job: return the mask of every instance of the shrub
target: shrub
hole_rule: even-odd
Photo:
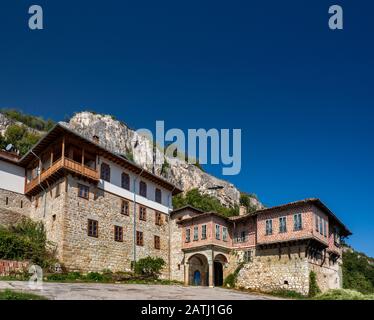
[[[54,253],[51,249],[53,243],[47,242],[44,226],[42,222],[34,222],[26,217],[18,224],[8,228],[0,227],[0,258],[11,260],[29,260],[43,268],[52,267],[56,261]]]
[[[318,286],[316,278],[316,273],[312,271],[311,271],[309,275],[309,297],[313,297],[320,293],[322,292]]]
[[[90,281],[103,282],[105,278],[104,279],[104,275],[97,272],[90,272],[86,275],[86,279]]]
[[[337,289],[333,290],[330,290],[325,293],[317,295],[314,299],[317,300],[374,300],[374,294],[366,295],[363,294],[355,290],[345,289]]]
[[[176,209],[188,205],[195,207],[204,211],[211,211],[219,213],[225,216],[233,216],[238,215],[239,211],[238,206],[228,208],[222,205],[218,199],[212,196],[203,194],[197,189],[192,189],[185,194],[185,196],[182,194],[173,197],[173,207]]]
[[[141,259],[135,263],[135,267],[134,269],[136,274],[141,275],[148,277],[157,278],[160,274],[162,269],[165,265],[165,261],[161,258],[155,258],[148,256],[148,257]]]
[[[235,271],[227,276],[224,281],[224,286],[234,288],[236,285],[237,277],[241,269],[243,268],[244,264],[243,262],[239,264]]]

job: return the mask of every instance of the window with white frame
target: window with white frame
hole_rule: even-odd
[[[190,242],[191,238],[191,233],[190,235],[191,231],[188,227],[188,229],[186,229],[185,240],[185,242]]]
[[[202,230],[201,239],[205,240],[207,237],[207,227],[206,225],[202,225],[202,229],[200,230]]]
[[[279,220],[279,232],[282,233],[283,233],[287,232],[286,221],[286,217],[280,217]]]
[[[252,250],[248,250],[244,251],[244,262],[251,262],[252,260]]]
[[[223,241],[227,241],[227,227],[223,227],[222,230],[222,235]]]
[[[272,219],[268,219],[267,221],[266,219],[266,235],[271,235],[273,233],[272,228]]]
[[[221,226],[217,225],[215,227],[215,235],[217,240],[220,240],[220,227]]]
[[[297,231],[302,230],[302,214],[300,213],[294,215],[294,231]]]
[[[198,240],[198,226],[194,226],[194,236],[193,240],[196,241]]]

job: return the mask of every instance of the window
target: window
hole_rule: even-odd
[[[88,219],[88,236],[93,237],[98,237],[98,221],[90,219]]]
[[[60,196],[60,184],[59,182],[56,186],[55,196],[56,198]]]
[[[139,194],[144,197],[147,197],[147,185],[144,181],[140,181],[139,186]]]
[[[162,224],[162,214],[159,212],[155,212],[155,224],[159,226],[163,225]]]
[[[227,241],[227,229],[228,228],[224,227],[222,229],[222,235],[223,241]]]
[[[190,242],[191,237],[190,239],[191,233],[190,235],[191,230],[190,229],[186,229],[186,233],[185,237],[186,235],[185,242],[189,243],[187,242]]]
[[[198,240],[198,226],[194,226],[194,236],[193,240],[196,241]]]
[[[6,197],[5,202],[6,205],[10,204],[9,203],[9,199],[10,198]]]
[[[127,190],[130,190],[130,176],[126,173],[123,172],[121,176],[121,187]]]
[[[221,226],[217,225],[215,227],[215,236],[217,240],[220,240],[220,227]]]
[[[20,204],[20,208],[23,208],[23,201],[21,200]]]
[[[243,231],[241,231],[240,236],[240,242],[245,242],[246,240],[246,233],[243,229]]]
[[[118,226],[114,226],[114,240],[118,242],[123,242],[123,227]]]
[[[39,196],[36,196],[35,199],[35,208],[38,208],[39,204]]]
[[[155,191],[155,201],[159,203],[163,202],[162,201],[162,193],[160,189],[156,188]]]
[[[85,199],[89,199],[89,187],[81,184],[78,184],[78,196]]]
[[[327,237],[327,222],[328,221],[324,220],[324,236]]]
[[[101,179],[105,180],[106,181],[110,182],[110,166],[108,164],[104,163],[102,163],[101,166]]]
[[[160,237],[158,236],[154,236],[154,248],[159,250],[160,248]]]
[[[299,214],[295,214],[294,217],[294,231],[298,231],[302,229],[302,216],[299,212]]]
[[[139,219],[145,221],[146,221],[146,207],[142,206],[140,206],[139,209]]]
[[[252,260],[252,250],[248,250],[244,251],[244,262],[251,262]]]
[[[321,217],[319,220],[320,225],[319,226],[319,232],[322,236],[323,234],[323,220]]]
[[[341,241],[340,237],[339,230],[336,226],[334,229],[334,244],[338,246],[339,246]]]
[[[283,233],[287,232],[286,221],[286,217],[280,217],[279,220],[279,232],[282,233]]]
[[[142,246],[144,245],[143,232],[139,231],[137,231],[136,234],[136,242],[138,246]]]
[[[272,233],[272,220],[270,219],[271,220],[266,220],[266,235],[271,235]]]
[[[202,230],[201,239],[204,240],[207,238],[207,227],[206,225],[202,225]]]
[[[121,214],[125,215],[129,215],[129,202],[125,200],[122,200],[121,203]]]
[[[319,217],[317,214],[315,217],[315,228],[316,232],[319,232]]]

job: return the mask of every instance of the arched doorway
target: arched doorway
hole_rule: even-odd
[[[202,254],[195,254],[189,258],[188,263],[189,272],[188,273],[188,283],[189,285],[202,286],[207,286],[209,285],[209,281],[208,270],[209,269],[208,262],[207,258]]]
[[[227,258],[222,254],[218,254],[214,259],[214,286],[223,286],[224,278],[223,266],[227,263]]]
[[[221,262],[215,261],[214,262],[214,286],[222,286],[223,284],[223,266]]]

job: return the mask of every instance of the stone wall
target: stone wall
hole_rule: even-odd
[[[0,208],[2,208],[16,212],[20,213],[21,214],[27,215],[30,207],[30,200],[25,195],[18,193],[10,191],[4,189],[0,189]]]
[[[67,193],[66,192],[66,183],[65,178],[62,178],[50,186],[49,187],[44,195],[44,191],[31,198],[30,218],[36,221],[42,221],[45,227],[47,238],[55,249],[57,258],[62,261],[63,257],[64,221],[66,206]],[[57,193],[58,187],[60,191]]]
[[[280,289],[296,291],[307,296],[309,289],[309,266],[308,259],[302,254],[303,249],[300,255],[297,247],[291,247],[290,255],[287,248],[283,248],[281,255],[279,255],[278,248],[270,249],[256,249],[252,262],[246,263],[240,271],[238,275],[237,282],[238,287],[266,292],[274,291]]]
[[[30,204],[29,199],[25,196],[21,194],[2,189],[0,189],[0,225],[10,225],[14,224],[18,222],[25,216],[29,216]]]
[[[129,199],[124,199],[130,201],[130,211],[128,216],[121,214],[121,203],[122,199],[118,196],[102,190],[88,183],[69,176],[67,182],[66,206],[63,224],[64,239],[63,244],[63,254],[62,261],[67,269],[81,271],[101,271],[108,269],[115,271],[121,271],[130,270],[133,257],[134,230],[133,225],[133,202]],[[168,273],[169,249],[169,239],[168,218],[165,214],[161,217],[163,222],[161,226],[155,224],[155,211],[147,207],[147,221],[139,221],[139,207],[137,207],[136,231],[143,231],[144,241],[144,246],[136,246],[136,252],[137,260],[148,256],[159,257],[163,258],[167,265],[164,269],[163,277],[167,277]],[[88,236],[88,219],[98,220],[98,238]],[[89,186],[89,199],[79,198],[78,193],[78,183]],[[114,241],[114,226],[123,227],[123,242]],[[154,235],[160,236],[161,249],[154,249]]]
[[[182,229],[183,229],[182,225],[177,224],[178,219],[180,219],[186,214],[183,212],[173,215],[170,219],[170,234],[171,238],[170,245],[170,253],[171,251],[170,260],[170,276],[172,280],[184,282],[184,265],[185,263],[184,258],[184,254],[182,250]]]
[[[309,267],[310,271],[314,271],[316,274],[317,283],[322,292],[324,292],[330,289],[337,289],[342,288],[342,267],[341,269],[342,260],[340,257],[337,261],[333,261],[327,258],[325,262],[322,266],[321,263],[316,263],[310,260],[309,261]]]
[[[238,276],[237,282],[237,286],[249,289],[268,292],[282,289],[296,291],[306,296],[309,291],[309,276],[311,271],[315,272],[318,286],[322,292],[332,289],[337,289],[342,287],[342,280],[341,259],[334,261],[327,256],[325,259],[321,256],[317,257],[304,254],[307,246],[304,245],[300,246],[291,246],[289,251],[287,247],[281,247],[281,254],[279,254],[279,248],[265,249],[256,249],[252,262],[245,263]],[[232,259],[230,263],[236,262],[238,264],[242,258],[238,252],[234,252],[236,259]]]

